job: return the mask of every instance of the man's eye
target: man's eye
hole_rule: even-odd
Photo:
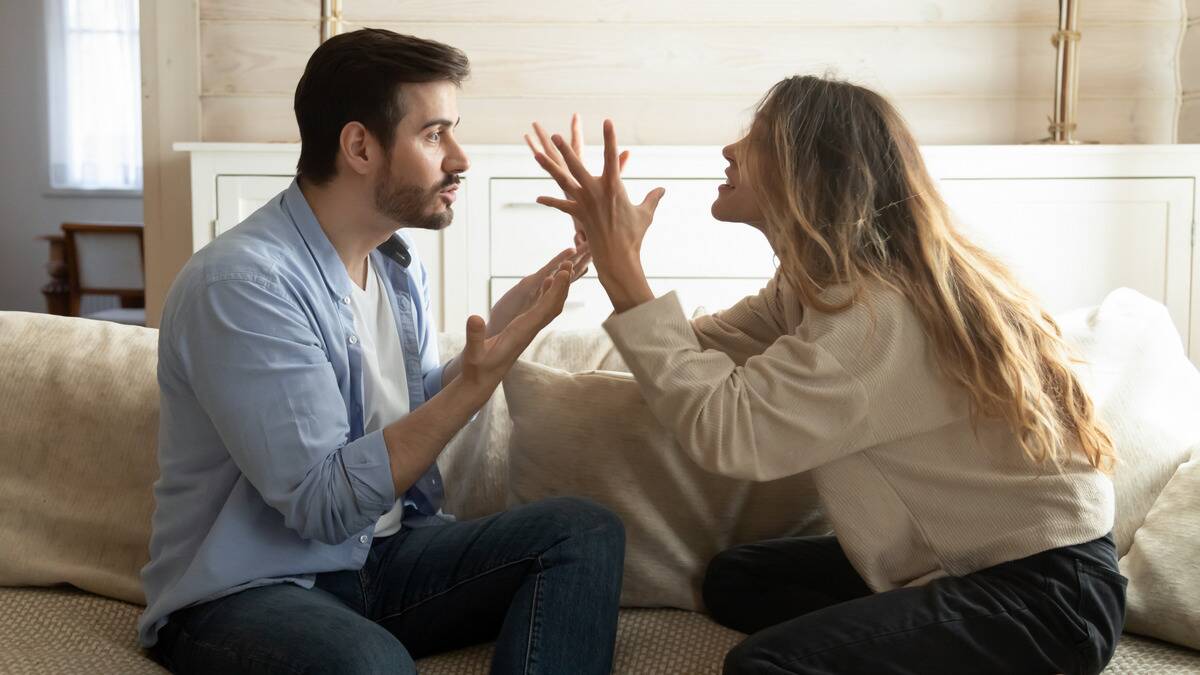
[[[440,141],[441,136],[440,132],[434,132],[429,135],[429,140],[435,142]]]

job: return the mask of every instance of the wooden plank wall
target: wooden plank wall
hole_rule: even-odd
[[[923,143],[1018,143],[1045,136],[1052,95],[1054,55],[1049,38],[1057,20],[1055,0],[759,0],[734,4],[723,0],[615,0],[564,3],[560,0],[444,0],[343,0],[347,30],[372,25],[444,41],[464,49],[473,62],[473,74],[460,96],[461,137],[471,143],[518,143],[530,120],[541,119],[562,127],[572,110],[591,118],[613,116],[628,143],[713,144],[731,141],[744,126],[753,105],[770,84],[791,73],[833,73],[880,89],[897,101]],[[205,141],[297,141],[290,97],[307,58],[318,43],[319,0],[199,0],[202,134]],[[1180,115],[1180,48],[1186,17],[1184,0],[1089,0],[1083,3],[1080,84],[1080,137],[1109,143],[1168,143],[1176,140]]]
[[[1182,88],[1182,105],[1179,126],[1179,143],[1200,143],[1200,0],[1187,0],[1187,30],[1181,51],[1180,64],[1180,72]]]

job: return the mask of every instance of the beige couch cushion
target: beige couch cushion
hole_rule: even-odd
[[[506,507],[508,496],[508,450],[512,426],[503,389],[498,387],[490,400],[468,425],[452,439],[438,459],[439,466],[446,480],[445,510],[463,519],[472,519],[500,511]],[[626,370],[624,363],[605,333],[600,329],[582,330],[545,331],[538,336],[522,356],[523,360],[541,363],[572,372],[595,369]],[[439,349],[443,362],[450,360],[462,349],[466,339],[462,333],[444,333],[439,335]]]
[[[1120,562],[1121,570],[1129,579],[1126,626],[1128,630],[1200,649],[1200,445],[1192,450],[1191,459],[1180,466],[1157,499],[1135,536],[1129,552]]]
[[[156,439],[158,416],[158,390],[156,379],[156,330],[99,321],[3,311],[0,315],[0,358],[4,361],[0,390],[0,586],[69,584],[106,596],[134,602],[145,602],[138,575],[148,558],[148,543],[153,502],[152,483],[157,478]]]
[[[1118,458],[1114,482],[1116,497],[1116,521],[1113,529],[1119,557],[1124,555],[1132,545],[1133,538],[1162,489],[1200,439],[1200,374],[1186,356],[1177,330],[1164,306],[1127,288],[1111,292],[1098,307],[1071,312],[1058,317],[1064,334],[1084,362],[1076,368],[1113,440]]]
[[[558,495],[586,496],[612,509],[625,523],[627,542],[622,604],[626,606],[701,609],[700,587],[708,561],[719,551],[739,543],[787,535],[827,532],[814,486],[807,473],[763,484],[737,480],[706,472],[687,457],[646,406],[638,385],[628,373],[602,372],[571,373],[535,363],[518,362],[504,380],[504,391],[513,424],[509,453],[509,488],[515,501],[523,503]]]
[[[96,673],[153,674],[167,673],[139,650],[135,642],[135,621],[142,607],[75,591],[58,589],[0,589],[0,673],[42,673],[58,675],[92,675]],[[700,614],[672,609],[625,609],[620,613],[613,671],[616,675],[659,675],[664,674],[717,675],[726,651],[741,640],[742,634],[718,626]],[[1124,634],[1106,672],[1110,675],[1180,675],[1200,672],[1200,653],[1151,639]],[[490,672],[492,645],[487,644],[421,659],[417,664],[422,675],[485,675]]]

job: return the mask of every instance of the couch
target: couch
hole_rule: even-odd
[[[147,556],[157,425],[156,330],[96,321],[0,311],[0,418],[5,433],[0,445],[0,673],[120,673],[163,672],[135,644],[135,624],[143,599],[137,575]],[[694,585],[705,555],[721,546],[773,532],[816,532],[825,527],[818,511],[779,514],[782,497],[813,504],[804,482],[764,486],[725,485],[712,488],[741,513],[773,513],[752,523],[717,512],[697,517],[688,506],[686,480],[662,488],[673,500],[661,510],[670,513],[648,527],[681,528],[710,517],[724,534],[681,540],[665,555],[638,550],[639,536],[631,536],[624,605],[653,604],[672,606],[626,606],[620,614],[614,673],[719,673],[723,654],[743,636],[715,624],[700,612]],[[509,444],[530,438],[530,428],[513,430],[513,418],[525,414],[501,391],[448,448],[440,462],[448,485],[448,510],[471,518],[554,488],[527,484],[516,490],[508,482]],[[537,380],[537,362],[566,372],[599,369],[621,371],[620,360],[601,332],[548,333],[532,345],[515,377]],[[1106,673],[1200,673],[1200,652],[1158,640],[1126,633]],[[480,645],[418,661],[423,674],[487,673],[491,646]],[[626,394],[603,393],[601,400],[610,402],[637,390],[612,375],[610,385]],[[455,353],[462,337],[443,335],[442,354]],[[631,414],[625,432],[639,424]],[[509,398],[521,393],[506,383]]]

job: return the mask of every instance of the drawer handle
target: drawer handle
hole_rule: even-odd
[[[535,202],[525,201],[519,202],[505,202],[501,208],[525,209],[538,208],[536,209],[549,208]]]

